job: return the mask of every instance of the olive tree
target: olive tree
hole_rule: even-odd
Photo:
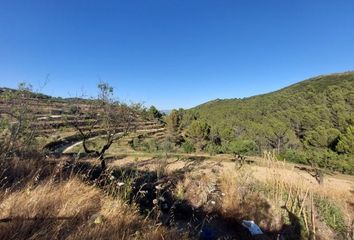
[[[79,108],[75,116],[75,120],[70,123],[77,131],[81,137],[83,149],[86,153],[95,155],[100,162],[101,166],[102,172],[106,170],[105,154],[112,144],[136,129],[135,123],[136,115],[134,108],[115,100],[113,97],[113,88],[107,83],[100,83],[98,86],[98,94],[97,98],[86,102],[85,107]],[[88,140],[94,136],[100,136],[104,140],[102,145],[92,147],[87,144]],[[81,124],[84,120],[85,124]]]

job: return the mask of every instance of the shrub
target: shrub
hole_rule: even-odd
[[[140,141],[138,137],[134,137],[130,143],[131,147],[135,150],[140,146]]]
[[[250,140],[236,140],[229,142],[229,143],[227,147],[229,153],[242,155],[254,153],[257,151],[257,145],[254,141]]]
[[[161,119],[162,115],[162,113],[157,110],[155,106],[151,106],[148,110],[147,112],[148,118],[152,120],[155,119]]]
[[[186,131],[186,136],[196,145],[194,146],[198,148],[198,150],[202,150],[205,144],[205,141],[208,140],[210,132],[210,127],[205,121],[199,120],[194,120],[189,126]]]
[[[288,149],[286,150],[280,154],[280,157],[290,162],[303,164],[307,164],[309,162],[307,162],[305,154],[299,151],[292,149]]]
[[[69,111],[70,114],[78,114],[82,111],[81,110],[80,106],[75,105],[71,105],[73,106],[70,106]]]
[[[185,153],[191,153],[196,151],[195,147],[194,146],[191,142],[187,141],[183,143],[182,146],[183,149]]]
[[[165,152],[173,152],[174,150],[174,144],[170,141],[168,139],[164,140],[160,145],[159,143],[159,149],[160,149]]]
[[[149,152],[157,152],[158,148],[158,146],[155,139],[150,139],[146,141],[144,145],[145,146],[145,150]]]
[[[343,173],[349,173],[349,174],[353,173],[354,169],[354,165],[352,161],[352,155],[337,154],[337,153],[330,150],[322,151],[315,149],[308,149],[305,154],[307,163],[317,167],[325,168],[329,170],[342,172]]]
[[[214,155],[222,153],[222,147],[213,143],[209,143],[209,145],[208,143],[205,149],[210,155]]]
[[[319,197],[315,198],[315,204],[322,222],[325,222],[327,226],[328,226],[333,229],[336,233],[342,237],[345,237],[346,231],[346,227],[345,222],[342,211],[341,210],[335,203],[326,198],[322,198]]]

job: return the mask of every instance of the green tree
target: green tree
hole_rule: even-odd
[[[191,139],[194,144],[197,145],[198,149],[202,149],[204,145],[206,140],[208,140],[208,139],[210,132],[210,127],[205,121],[199,120],[194,120],[189,126],[186,131],[186,136]]]
[[[228,151],[236,156],[239,155],[244,155],[254,153],[257,151],[257,145],[254,141],[250,140],[234,140],[230,142],[229,143],[227,147]]]
[[[162,115],[163,114],[159,111],[158,110],[155,106],[152,105],[148,110],[147,112],[148,114],[149,119],[154,120],[152,119],[157,119],[157,120],[161,119]]]
[[[180,131],[180,126],[183,116],[183,112],[180,110],[174,110],[176,109],[172,110],[170,114],[165,118],[167,128],[170,132],[177,133]]]
[[[340,134],[340,131],[334,128],[327,128],[323,126],[319,126],[313,130],[307,132],[306,135],[305,139],[307,144],[314,147],[327,148],[335,148],[338,138]]]
[[[196,111],[192,109],[192,110],[187,111],[183,111],[183,117],[180,124],[182,128],[184,128],[188,127],[191,123],[193,121],[198,119],[199,117],[199,113]]]
[[[353,154],[354,152],[354,127],[352,126],[351,126],[346,129],[345,133],[344,133],[339,136],[339,141],[337,145],[336,150],[340,153],[348,153]]]
[[[177,145],[181,145],[183,141],[183,137],[181,135],[181,123],[183,116],[183,112],[185,112],[181,109],[177,110],[173,109],[170,114],[165,117],[166,127],[167,131],[167,135],[166,138],[173,143]]]
[[[284,122],[279,119],[275,118],[270,118],[272,119],[268,119],[268,123],[264,128],[265,132],[266,130],[265,137],[268,141],[268,143],[272,148],[276,149],[279,154],[293,139],[293,142],[295,138],[294,134],[295,135]]]

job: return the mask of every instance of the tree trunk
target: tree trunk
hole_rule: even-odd
[[[106,168],[107,168],[105,160],[102,154],[99,159],[100,159],[101,167],[101,173],[105,172]]]
[[[106,143],[108,144],[105,144],[99,154],[99,159],[101,163],[101,168],[102,172],[100,173],[103,173],[106,169],[107,168],[106,163],[104,157],[105,152],[109,149],[113,142],[113,140],[111,139]]]

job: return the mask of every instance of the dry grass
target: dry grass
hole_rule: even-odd
[[[318,198],[327,200],[339,207],[345,220],[345,224],[350,227],[353,217],[353,200],[351,190],[353,185],[352,181],[334,176],[326,175],[322,186],[308,173],[295,168],[281,161],[277,161],[271,156],[260,161],[256,161],[256,165],[246,165],[241,168],[236,168],[234,163],[226,161],[219,162],[215,159],[202,161],[198,163],[196,168],[192,168],[184,174],[184,178],[177,183],[174,190],[174,194],[177,199],[186,200],[194,207],[202,209],[206,212],[218,212],[222,218],[232,223],[238,224],[243,220],[254,220],[263,230],[275,234],[282,233],[297,239],[303,239],[315,236],[319,239],[341,239],[342,235],[337,235],[336,229],[332,229],[323,219],[320,211],[314,203]],[[168,166],[168,174],[173,174],[173,170],[187,169],[189,162],[170,159]],[[330,219],[337,217],[330,213],[326,217]],[[214,206],[210,208],[211,201],[217,202]],[[152,165],[144,165],[149,169]]]
[[[29,182],[33,182],[33,181],[37,182],[47,177],[52,174],[53,164],[43,161],[42,157],[20,159],[16,157],[15,158],[9,159],[5,161],[0,161],[0,189],[5,188],[18,189],[24,187]]]
[[[325,222],[318,213],[319,209],[312,203],[314,198],[329,199],[342,208],[344,214],[348,216],[346,224],[350,224],[352,212],[347,206],[350,201],[350,191],[346,188],[335,189],[338,183],[346,184],[337,179],[327,178],[323,186],[318,185],[312,177],[293,168],[289,169],[281,163],[264,160],[263,165],[245,165],[240,168],[235,168],[235,164],[231,162],[205,159],[183,161],[176,157],[157,155],[153,158],[149,157],[134,157],[130,156],[110,164],[111,168],[124,166],[156,174],[158,180],[172,181],[169,188],[163,190],[171,194],[170,201],[168,196],[165,204],[174,205],[175,200],[186,205],[186,210],[198,209],[201,218],[213,219],[215,226],[222,226],[227,235],[239,226],[242,220],[254,220],[270,237],[281,233],[285,236],[290,236],[294,239],[304,239],[316,235],[316,239],[341,239]],[[162,226],[163,219],[158,211],[149,218],[140,214],[136,205],[124,203],[119,193],[115,199],[107,195],[108,191],[92,186],[74,177],[54,184],[49,178],[58,180],[54,175],[55,171],[43,170],[43,163],[39,163],[33,167],[25,162],[13,162],[5,174],[16,177],[12,182],[17,186],[5,192],[0,190],[0,218],[7,220],[0,223],[0,239],[81,239],[187,239],[186,236],[175,230]],[[28,175],[25,179],[36,178],[38,170],[44,178],[34,184],[31,180],[27,184],[16,184],[17,180]],[[195,227],[197,233],[199,225],[209,221],[198,219]],[[129,182],[120,177],[119,181],[123,181],[128,188]],[[331,211],[326,218],[332,219]],[[188,221],[181,224],[193,223]],[[155,190],[154,184],[151,189]],[[166,213],[163,217],[168,217]]]
[[[263,173],[265,179],[257,180],[253,174],[260,174],[250,167],[246,168],[242,168],[237,171],[229,168],[224,170],[219,179],[219,184],[222,195],[221,215],[225,218],[232,222],[238,223],[242,220],[253,220],[264,230],[268,232],[280,233],[287,238],[294,239],[344,239],[343,227],[340,231],[338,225],[335,230],[327,224],[323,218],[332,219],[334,215],[339,216],[340,212],[327,212],[325,217],[320,211],[314,203],[314,199],[332,199],[332,201],[325,200],[333,210],[337,205],[341,209],[347,225],[350,226],[351,220],[351,214],[347,204],[349,193],[343,195],[342,192],[330,191],[331,187],[322,186],[318,186],[318,183],[311,184],[307,181],[301,181],[301,178],[297,177],[297,183],[290,177],[295,174],[291,174],[283,178],[270,162],[268,171]]]
[[[186,200],[190,203],[192,207],[198,208],[206,206],[211,200],[211,196],[216,189],[216,181],[211,176],[202,172],[200,173],[189,173],[185,176],[183,180],[178,182],[175,189],[175,194],[179,199]]]
[[[28,188],[18,191],[7,193],[2,192],[2,196],[0,206],[0,218],[4,220],[0,225],[0,239],[113,239],[176,239],[176,237],[183,239],[183,236],[174,230],[168,230],[163,227],[159,227],[149,220],[144,220],[138,213],[137,209],[133,206],[128,205],[119,199],[114,199],[104,195],[99,189],[89,186],[74,178],[64,182],[56,184],[51,182],[46,182],[32,189]]]
[[[269,231],[279,230],[281,226],[279,215],[269,201],[256,188],[258,183],[253,179],[252,171],[246,169],[242,169],[235,173],[235,171],[227,170],[222,173],[220,177],[220,189],[222,193],[222,215],[231,221],[252,220],[256,222],[262,229]]]

